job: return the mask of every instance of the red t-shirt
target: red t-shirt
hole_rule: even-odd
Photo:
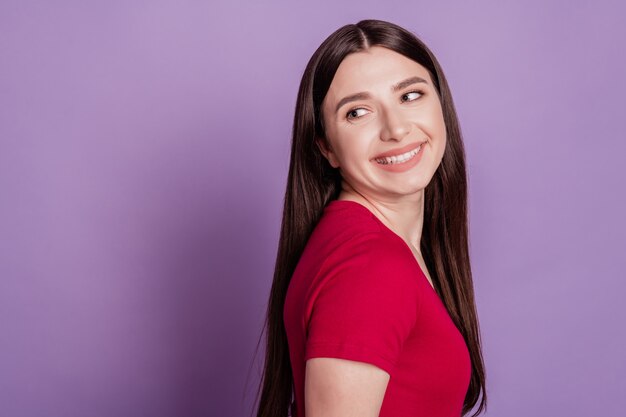
[[[284,319],[294,380],[297,417],[304,417],[304,384],[306,359],[317,357],[330,357],[370,363],[388,372],[390,376],[379,417],[459,417],[470,380],[471,362],[465,341],[451,319],[444,305],[422,271],[412,252],[403,239],[385,225],[365,206],[349,200],[333,200],[324,209],[323,215],[308,241],[290,282],[284,308]]]

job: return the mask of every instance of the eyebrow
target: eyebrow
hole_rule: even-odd
[[[371,95],[367,92],[360,92],[345,97],[341,99],[338,103],[336,107],[335,113],[338,112],[341,107],[349,102],[371,98]],[[391,91],[395,92],[415,83],[423,83],[428,84],[426,80],[418,76],[414,76],[401,81],[391,87]]]

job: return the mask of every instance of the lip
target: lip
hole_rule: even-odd
[[[395,173],[401,173],[411,171],[415,167],[420,164],[423,155],[425,151],[426,146],[424,141],[418,153],[416,154],[408,160],[403,162],[391,164],[381,164],[374,160],[372,161],[376,166],[378,168],[388,172]]]
[[[371,159],[375,160],[381,158],[395,156],[417,149],[417,147],[427,142],[425,141],[421,141],[423,142],[418,142],[407,145],[403,147],[399,148],[386,152],[380,154]]]

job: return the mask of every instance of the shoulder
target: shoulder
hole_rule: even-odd
[[[411,249],[401,247],[404,243],[401,238],[382,225],[372,212],[362,205],[353,201],[343,200],[333,200],[324,208],[323,213],[311,236],[312,240],[319,245],[325,246],[329,249],[336,250],[355,250],[364,249],[372,251],[379,251],[393,255],[394,251],[403,252]]]
[[[333,312],[340,308],[346,308],[358,312],[365,308],[379,307],[385,306],[388,315],[403,314],[407,311],[411,311],[418,305],[420,289],[418,281],[419,275],[414,257],[410,250],[398,236],[391,236],[383,231],[360,232],[342,242],[333,253],[327,256],[315,277],[314,282],[308,294],[309,298],[329,306]]]
[[[383,231],[381,227],[371,213],[364,208],[360,210],[354,202],[353,205],[345,204],[331,204],[325,208],[307,241],[304,255],[321,261],[339,252],[354,249],[365,240],[372,239],[377,235],[381,236]]]
[[[327,235],[338,240],[346,240],[355,234],[371,232],[382,231],[380,224],[371,212],[363,206],[357,203],[349,201],[335,201],[330,202],[324,209],[320,220],[315,229],[316,233]]]
[[[339,245],[333,257],[336,263],[351,265],[354,267],[360,267],[373,272],[380,272],[384,271],[386,276],[398,272],[403,272],[412,271],[415,265],[415,261],[412,253],[400,237],[395,236],[384,230],[376,230],[374,231],[361,232],[353,235]]]
[[[327,278],[338,273],[354,272],[392,276],[401,281],[407,274],[414,276],[416,264],[414,256],[409,248],[403,240],[381,224],[368,209],[354,202],[342,201],[344,202],[333,202],[325,208],[322,217],[316,226],[307,243],[303,256],[306,265],[315,269],[318,276],[323,276]]]
[[[394,238],[382,231],[360,233],[343,242],[332,255],[327,258],[308,292],[305,303],[307,312],[306,320],[308,335],[308,357],[321,356],[339,357],[369,362],[391,371],[400,353],[402,344],[415,326],[422,298],[418,281],[419,274],[410,250],[399,237]]]

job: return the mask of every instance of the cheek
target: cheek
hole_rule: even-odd
[[[426,117],[422,120],[423,124],[422,125],[426,131],[425,132],[432,142],[432,149],[434,160],[438,162],[443,158],[444,151],[446,147],[447,137],[447,131],[444,118],[441,107],[438,103],[430,108],[428,113],[423,115]]]
[[[337,136],[338,150],[344,157],[357,156],[362,155],[366,150],[367,141],[365,139],[366,136],[362,130],[351,128],[353,129],[339,129],[339,135]]]
[[[443,145],[445,145],[447,137],[447,134],[445,122],[441,107],[437,105],[433,110],[431,114],[431,123],[430,128],[432,139],[439,142]]]

